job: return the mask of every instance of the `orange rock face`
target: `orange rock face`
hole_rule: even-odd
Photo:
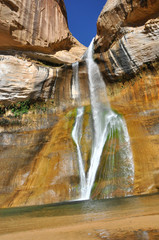
[[[60,2],[54,0],[42,1],[31,0],[27,1],[26,0],[22,1],[10,1],[1,1],[0,23],[1,35],[1,39],[0,43],[1,49],[5,47],[18,46],[22,45],[24,47],[39,47],[50,48],[52,44],[58,41],[62,41],[62,40],[67,38],[69,31],[67,23],[67,16],[63,0],[60,0]],[[8,38],[8,41],[4,41],[3,38]]]
[[[97,33],[95,47],[95,58],[98,63],[104,79],[106,83],[109,97],[113,109],[122,114],[126,120],[131,142],[135,166],[135,171],[134,194],[140,194],[158,191],[158,171],[159,163],[158,158],[159,152],[158,148],[159,134],[158,130],[159,104],[159,87],[158,68],[159,44],[158,40],[159,34],[159,6],[157,1],[151,1],[108,1],[102,11],[98,19],[97,28]]]
[[[3,207],[25,205],[33,205],[57,202],[68,200],[72,199],[78,196],[78,186],[79,182],[78,169],[76,158],[76,151],[75,147],[71,138],[70,132],[73,124],[70,120],[70,116],[59,116],[58,123],[53,126],[55,127],[50,127],[49,132],[45,129],[44,132],[48,134],[47,143],[42,144],[43,146],[38,154],[38,150],[36,156],[31,156],[31,160],[28,164],[27,168],[20,166],[17,170],[14,176],[11,177],[10,181],[10,185],[13,189],[3,201]],[[32,143],[37,146],[35,139],[37,138],[41,131],[37,132],[37,134],[35,130],[32,133],[28,131],[28,136],[33,139],[35,137]],[[28,142],[26,138],[26,146],[30,143]],[[3,186],[4,190],[6,191],[6,186]],[[44,136],[41,135],[41,141]],[[17,165],[16,159],[14,159],[14,160]],[[23,136],[25,137],[25,133]],[[2,203],[2,197],[1,200]]]
[[[158,145],[159,139],[159,127],[158,123],[159,115],[159,76],[158,78],[159,71],[159,67],[158,63],[150,65],[153,69],[153,76],[152,71],[145,66],[145,71],[141,70],[139,74],[136,78],[131,80],[124,83],[116,83],[112,88],[112,84],[108,85],[109,92],[109,96],[111,100],[111,104],[113,108],[123,115],[126,120],[132,148],[134,161],[135,165],[135,175],[134,190],[134,194],[138,194],[149,193],[153,192],[158,191],[158,177],[159,161],[158,157],[159,153]]]
[[[76,106],[71,99],[71,81],[72,75],[70,67],[58,72],[58,78],[56,84],[56,89],[54,98],[55,102],[50,108],[46,106],[46,113],[42,106],[34,109],[30,109],[29,115],[24,115],[21,121],[21,126],[1,126],[2,143],[1,148],[2,152],[1,157],[1,172],[3,181],[1,181],[1,195],[0,202],[3,207],[49,203],[73,199],[79,195],[79,177],[76,147],[72,140],[71,133],[75,121],[76,113]],[[132,195],[157,192],[158,190],[158,173],[159,165],[158,156],[159,152],[158,147],[158,123],[159,113],[158,109],[159,95],[158,75],[159,69],[158,63],[153,63],[150,65],[146,65],[140,70],[140,74],[130,80],[125,82],[107,83],[107,91],[112,109],[123,115],[126,122],[129,134],[135,168],[135,173],[133,190]],[[89,108],[86,108],[86,113],[84,120],[83,131],[89,135],[82,139],[82,150],[86,165],[86,172],[88,167],[90,154],[90,145],[89,130],[86,125],[89,120]],[[79,69],[80,88],[83,95],[83,104],[88,105],[87,97],[83,89],[87,89],[87,76],[83,75],[86,70],[85,66],[81,65]],[[105,187],[107,183],[101,179],[91,194],[93,198],[103,198],[102,191]],[[51,85],[48,80],[44,85],[45,95],[49,94]],[[117,190],[112,193],[112,196],[124,196],[124,192]],[[103,159],[100,168],[103,168]],[[60,112],[66,108],[65,112]]]
[[[85,50],[85,47],[78,42],[71,34],[68,28],[67,19],[67,15],[64,2],[63,0],[58,1],[54,0],[19,0],[15,1],[11,0],[3,1],[0,1],[0,50],[9,50],[13,49],[26,51],[26,50],[48,54],[57,54],[56,58],[59,59],[56,61],[54,60],[53,62],[59,62],[58,60],[61,59],[61,62],[72,62],[78,60]],[[55,52],[66,50],[66,57],[60,55],[63,55]],[[71,49],[71,53],[67,52]],[[72,54],[72,48],[74,49]],[[62,53],[65,55],[65,52]]]
[[[14,56],[1,56],[0,69],[0,104],[1,115],[0,124],[1,138],[0,173],[0,205],[4,207],[49,203],[73,199],[79,197],[79,174],[76,147],[72,139],[71,134],[75,121],[77,103],[73,98],[73,70],[71,64],[60,66],[52,67],[40,66],[30,60]],[[159,140],[159,76],[159,65],[158,61],[159,53],[159,34],[158,5],[156,0],[146,1],[108,1],[98,20],[98,30],[95,42],[95,50],[94,59],[98,64],[105,82],[109,99],[112,109],[122,115],[126,122],[129,134],[135,169],[134,184],[132,194],[140,194],[156,192],[159,190],[159,150],[158,146]],[[38,13],[34,1],[13,1],[0,1],[2,19],[0,41],[5,49],[28,50],[38,51],[36,57],[59,64],[69,62],[70,64],[73,54],[73,49],[79,50],[77,42],[73,45],[67,25],[67,19],[63,2],[52,1],[52,6],[50,1],[38,1]],[[83,130],[87,135],[81,138],[86,172],[88,168],[90,153],[91,137],[92,132],[87,127],[90,111],[90,95],[86,63],[82,60],[79,64],[79,84],[82,103],[85,107],[86,113],[84,117]],[[101,179],[98,172],[99,184],[93,186],[92,198],[104,198],[103,189],[110,183]],[[21,109],[19,101],[30,99],[32,102],[27,115],[23,115],[19,118],[14,117],[15,108]],[[123,191],[118,188],[113,191],[111,196],[125,196]],[[63,30],[53,34],[47,28],[56,30],[61,22],[63,22]],[[17,102],[16,106],[5,109],[9,100],[10,103]],[[51,25],[51,15],[50,11],[54,11],[55,22]],[[26,6],[30,6],[33,10],[32,14],[26,11]],[[105,159],[104,155],[99,168],[103,169]],[[30,58],[35,57],[35,53],[30,52]],[[6,15],[10,12],[12,17],[7,19]],[[42,27],[46,20],[47,29]],[[11,32],[9,29],[11,25],[15,25]],[[119,185],[122,178],[118,178]],[[34,21],[36,12],[36,18],[38,22]],[[107,155],[112,154],[108,151]]]

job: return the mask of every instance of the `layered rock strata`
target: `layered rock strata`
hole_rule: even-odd
[[[76,147],[71,138],[71,133],[75,120],[77,103],[72,96],[72,84],[73,74],[72,65],[66,65],[53,67],[43,66],[23,57],[1,56],[0,70],[1,81],[0,89],[1,119],[0,123],[1,129],[1,180],[1,188],[0,204],[4,207],[49,203],[73,199],[79,195],[79,175],[78,171]],[[133,194],[153,193],[158,191],[159,165],[159,152],[158,148],[159,138],[158,124],[159,114],[159,65],[158,61],[159,51],[158,41],[159,35],[158,5],[156,0],[151,1],[108,1],[99,17],[97,25],[97,35],[95,41],[95,51],[94,58],[98,64],[107,87],[107,92],[112,109],[121,114],[125,118],[129,134],[135,167],[134,190]],[[86,106],[90,104],[89,97],[88,77],[86,64],[83,59],[79,64],[79,81],[82,104]],[[90,131],[85,127],[89,119],[89,105],[84,117],[83,131],[87,132],[86,139],[82,139],[84,156],[86,164],[86,172],[90,154],[89,148],[90,142]],[[104,187],[110,183],[105,181],[98,175],[92,193],[92,199],[104,198]],[[23,102],[30,101],[27,107],[27,114],[21,114]],[[124,193],[115,189],[111,196],[124,196]],[[18,110],[19,117],[14,117]]]
[[[157,1],[145,1],[145,4],[141,1],[108,1],[101,13],[98,20],[97,25],[97,32],[95,50],[96,54],[95,57],[98,62],[101,62],[100,67],[107,80],[112,82],[126,79],[134,77],[136,73],[140,71],[140,67],[145,63],[154,61],[158,60],[159,54],[159,44],[158,40],[159,34],[159,17],[158,19],[159,6]]]
[[[138,1],[130,0],[122,0],[120,1],[116,0],[110,1],[112,0],[108,0],[101,13],[98,19],[97,24],[97,34],[96,38],[97,40],[96,49],[100,50],[101,48],[101,52],[108,50],[113,43],[114,42],[115,42],[123,36],[128,32],[131,32],[131,28],[135,27],[134,28],[142,26],[150,19],[154,19],[158,17],[159,8],[158,1],[156,0],[136,0]]]
[[[33,62],[25,60],[12,56],[8,56],[0,55],[0,80],[1,78],[0,85],[0,100],[3,104],[4,101],[6,105],[14,101],[23,101],[27,99],[37,99],[40,97],[42,90],[44,82],[50,79],[53,79],[53,69],[39,66],[34,64]]]
[[[114,82],[112,81],[126,80],[130,79],[135,76],[136,73],[140,71],[140,67],[145,63],[157,61],[159,57],[159,44],[158,40],[159,34],[159,19],[152,19],[147,21],[143,26],[135,27],[128,28],[128,32],[122,37],[117,41],[114,42],[110,48],[106,51],[96,55],[97,61],[101,62],[100,68],[103,73],[107,81]]]
[[[149,193],[154,191],[158,191],[158,184],[156,179],[158,179],[158,143],[159,135],[158,131],[159,97],[159,79],[158,75],[159,63],[158,61],[159,57],[159,8],[158,1],[108,1],[102,11],[98,19],[97,26],[97,32],[95,48],[95,58],[100,68],[107,86],[107,91],[113,108],[124,115],[126,120],[128,129],[130,135],[135,165],[135,171],[134,194]]]
[[[28,50],[34,52],[43,53],[43,55],[39,54],[38,57],[39,59],[43,59],[48,59],[48,54],[52,54],[52,60],[50,57],[49,61],[56,63],[56,57],[57,61],[68,63],[78,60],[86,48],[83,46],[73,37],[68,28],[67,17],[64,1],[62,0],[58,1],[54,0],[28,0],[15,0],[17,1],[7,0],[6,1],[0,0],[0,50],[10,50],[14,49],[26,51],[25,55],[29,55]],[[37,55],[35,53],[34,57],[37,58]]]

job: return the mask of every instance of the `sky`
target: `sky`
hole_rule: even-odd
[[[67,12],[68,21],[69,29],[73,36],[80,42],[87,47],[88,47],[92,39],[96,34],[96,25],[98,17],[104,6],[106,2],[106,0],[64,0]]]

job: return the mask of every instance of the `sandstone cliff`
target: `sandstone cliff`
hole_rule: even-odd
[[[158,59],[159,55],[159,44],[158,40],[159,34],[159,21],[158,16],[159,8],[158,1],[108,1],[101,13],[98,20],[97,25],[97,30],[96,43],[95,48],[97,61],[101,61],[101,70],[105,74],[108,81],[112,81],[124,79],[132,78],[132,75],[135,75],[143,64],[148,62],[152,62]]]
[[[0,206],[16,206],[48,203],[72,199],[79,194],[79,181],[76,148],[71,138],[71,133],[75,120],[77,103],[73,97],[73,70],[71,64],[50,67],[22,56],[9,56],[1,55],[0,70],[0,95],[1,111],[0,128],[1,132],[0,179]],[[107,2],[99,17],[97,25],[97,34],[94,47],[95,51],[94,58],[98,64],[107,86],[107,92],[112,108],[125,118],[129,133],[135,166],[134,194],[152,193],[158,191],[159,165],[159,152],[158,148],[159,136],[158,126],[159,110],[159,65],[158,61],[159,49],[159,38],[158,1],[153,0],[143,1],[115,1],[107,1]],[[90,131],[86,126],[86,122],[90,121],[89,116],[89,97],[88,76],[86,64],[83,59],[79,64],[79,82],[81,93],[81,101],[86,107],[83,130],[87,133],[87,139],[82,139],[84,156],[87,168],[90,155]],[[30,50],[30,58],[35,57],[34,50],[40,49],[36,56],[44,54],[44,59],[60,64],[63,60],[58,60],[55,55],[46,55],[50,50],[50,45],[44,46],[41,39],[42,49],[37,44],[29,47],[22,42],[22,50]],[[93,198],[105,198],[105,187],[110,181],[102,180],[98,174],[92,194]],[[118,188],[112,192],[112,196],[125,196]],[[8,42],[6,49],[12,48],[19,52],[20,47],[10,47]],[[57,50],[60,45],[53,44],[51,48]],[[17,37],[16,41],[18,45],[21,41]],[[65,10],[61,10],[64,17]],[[4,1],[0,3],[4,6]],[[64,55],[66,59],[66,50]],[[12,1],[8,1],[10,5]],[[56,53],[61,54],[61,51]]]
[[[64,1],[62,0],[59,1],[55,0],[18,0],[14,1],[12,0],[0,0],[0,50],[7,51],[12,54],[11,50],[19,50],[24,51],[27,56],[31,54],[35,58],[50,61],[56,63],[65,63],[72,62],[78,60],[86,48],[80,44],[71,34],[68,28],[67,17]],[[53,55],[50,57],[46,54]],[[28,52],[26,51],[31,51],[32,53]]]
[[[149,19],[154,19],[158,17],[159,6],[157,0],[136,0],[138,1],[130,0],[120,0],[122,1],[114,0],[108,0],[101,13],[98,19],[97,24],[97,38],[96,36],[97,42],[97,48],[101,48],[102,51],[108,50],[114,41],[115,43],[117,39],[119,39],[123,36],[128,32],[130,32],[134,30],[133,28],[137,28],[144,25]]]
[[[158,144],[159,134],[158,130],[159,104],[159,79],[158,75],[159,65],[159,6],[158,1],[153,0],[139,1],[110,1],[108,0],[98,19],[97,26],[97,34],[95,42],[95,58],[99,66],[105,80],[107,86],[107,90],[112,107],[117,111],[123,114],[126,120],[132,145],[135,167],[135,171],[134,194],[148,193],[158,191],[159,162],[158,155]]]

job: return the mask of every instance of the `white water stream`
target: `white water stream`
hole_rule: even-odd
[[[113,145],[114,132],[118,130],[119,138],[119,145],[124,141],[127,146],[121,151],[123,160],[127,161],[125,169],[123,166],[123,171],[128,171],[128,176],[131,175],[131,180],[133,183],[134,169],[133,158],[131,150],[130,141],[125,121],[117,114],[113,112],[110,106],[107,96],[106,87],[103,79],[99,70],[98,65],[94,62],[93,57],[93,45],[94,39],[93,39],[87,51],[86,60],[88,71],[89,85],[91,105],[91,109],[93,122],[93,135],[92,146],[89,169],[86,176],[80,145],[82,134],[82,128],[84,111],[84,107],[79,107],[77,110],[77,114],[76,118],[75,125],[72,132],[72,137],[77,147],[77,151],[79,164],[80,182],[80,199],[89,199],[91,195],[91,191],[95,180],[96,175],[100,162],[101,157],[106,141],[111,140]],[[78,78],[77,63],[73,65],[73,94],[74,98],[80,99],[80,92]],[[110,160],[113,162],[115,161],[115,156],[114,151]],[[125,173],[125,177],[127,174]]]
[[[73,73],[72,82],[72,92],[71,90],[72,94],[72,99],[79,101],[80,101],[80,91],[79,87],[78,72],[79,64],[80,63],[76,62],[72,64]]]

